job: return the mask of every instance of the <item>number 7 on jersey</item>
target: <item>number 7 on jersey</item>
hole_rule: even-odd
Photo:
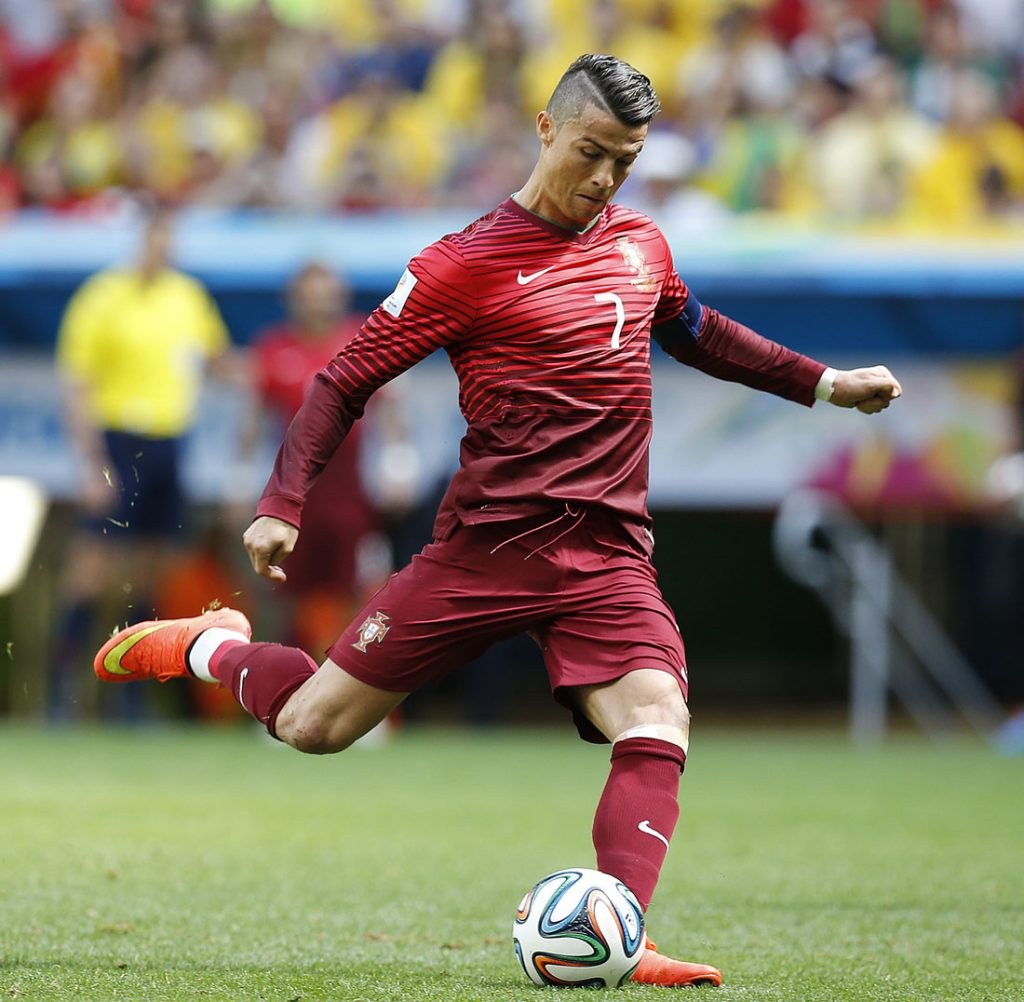
[[[616,317],[616,322],[611,341],[611,348],[616,349],[620,347],[620,335],[625,322],[625,313],[623,301],[618,295],[612,292],[602,292],[594,295],[594,299],[600,303],[612,303],[615,305]]]

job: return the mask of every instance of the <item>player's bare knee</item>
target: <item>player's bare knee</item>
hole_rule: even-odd
[[[338,729],[337,722],[314,709],[294,710],[286,708],[289,712],[282,712],[278,719],[275,730],[278,738],[297,750],[307,754],[324,755],[342,751],[353,743],[355,737],[349,737]]]
[[[690,715],[685,701],[678,689],[659,692],[642,704],[635,706],[630,714],[629,726],[648,725],[656,725],[688,729]]]
[[[667,694],[660,698],[655,698],[632,707],[630,712],[626,715],[622,729],[610,737],[613,743],[633,738],[654,738],[678,745],[685,753],[688,749],[690,715],[685,701],[680,694],[676,697]]]

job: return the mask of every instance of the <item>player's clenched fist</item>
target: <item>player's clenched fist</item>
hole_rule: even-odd
[[[875,366],[837,372],[830,401],[838,406],[850,408],[855,407],[863,413],[877,413],[888,407],[890,403],[902,394],[902,387],[886,366]]]
[[[260,575],[276,581],[286,581],[286,575],[280,564],[294,549],[299,533],[298,529],[286,522],[270,516],[261,516],[254,520],[243,535],[243,542],[255,572]]]

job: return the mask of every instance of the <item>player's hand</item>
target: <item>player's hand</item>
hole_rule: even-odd
[[[255,572],[259,575],[274,581],[286,581],[286,573],[280,565],[294,549],[299,533],[298,529],[286,522],[270,516],[260,516],[251,523],[243,535],[243,541]]]
[[[877,413],[887,408],[891,402],[902,395],[902,387],[886,366],[880,365],[837,372],[830,402],[840,407],[855,408],[864,413],[869,414]]]

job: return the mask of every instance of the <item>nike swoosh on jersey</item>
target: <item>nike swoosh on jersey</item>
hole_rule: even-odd
[[[521,285],[525,285],[550,271],[555,266],[549,266],[549,267],[529,275],[524,275],[521,269],[518,273],[517,282]]]
[[[664,835],[653,828],[650,824],[649,820],[645,819],[637,825],[638,830],[646,834],[648,834],[658,839],[664,843],[667,849],[669,846],[669,841]]]

